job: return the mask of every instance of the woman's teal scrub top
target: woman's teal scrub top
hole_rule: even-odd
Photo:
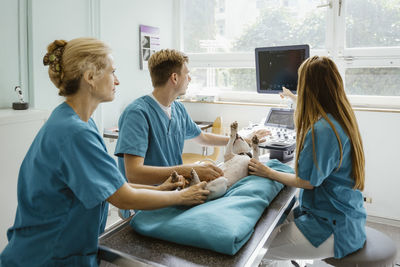
[[[352,167],[351,144],[350,140],[338,122],[328,113],[329,120],[331,120],[337,131],[340,138],[343,150],[343,159],[339,169],[340,153],[339,144],[333,130],[326,120],[322,118],[314,125],[315,145],[316,158],[318,166],[315,165],[313,158],[313,150],[311,130],[307,133],[303,148],[299,155],[298,171],[298,175],[301,179],[309,181],[315,188],[311,190],[301,189],[299,199],[300,205],[295,211],[295,222],[297,226],[308,240],[316,247],[323,243],[333,232],[334,236],[334,248],[335,258],[341,258],[363,247],[366,237],[365,230],[366,212],[363,206],[363,200],[362,193],[358,190],[353,190],[354,182],[352,175]]]
[[[174,101],[171,105],[171,120],[165,113],[154,99],[147,95],[137,99],[126,108],[120,117],[119,122],[119,135],[114,155],[118,156],[118,165],[122,173],[125,174],[124,160],[123,155],[128,154],[139,156],[144,158],[144,165],[157,166],[173,166],[182,164],[182,154],[185,140],[194,138],[200,134],[201,130],[193,121],[188,114],[185,108],[181,103]]]
[[[64,102],[55,109],[35,138],[24,159],[20,169],[18,180],[18,205],[14,225],[8,230],[7,235],[9,242],[1,255],[1,266],[97,266],[98,235],[104,231],[109,206],[105,200],[124,184],[125,180],[119,171],[114,160],[107,152],[103,141],[92,119],[87,122],[82,121],[70,106]]]

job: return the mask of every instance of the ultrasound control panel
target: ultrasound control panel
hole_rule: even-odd
[[[295,144],[296,140],[296,133],[294,129],[294,117],[293,119],[294,114],[293,109],[285,109],[271,108],[269,114],[268,114],[264,124],[264,128],[265,128],[271,132],[271,135],[266,137],[267,141],[261,144],[263,146],[285,146]]]
[[[276,146],[276,148],[283,147],[297,143],[296,142],[296,136],[294,131],[286,129],[274,127],[266,127],[266,129],[270,131],[271,135],[267,137],[265,142],[259,145],[264,147],[271,146]]]
[[[271,159],[275,158],[284,162],[292,159],[296,145],[296,133],[294,127],[294,109],[287,109],[271,108],[265,120],[264,127],[271,132],[271,135],[267,136],[264,143],[258,145],[263,148],[269,149]]]

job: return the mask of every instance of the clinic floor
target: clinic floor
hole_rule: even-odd
[[[380,231],[391,237],[394,242],[396,243],[397,247],[397,253],[396,266],[400,266],[400,227],[399,227],[383,224],[372,222],[367,222],[367,226],[368,226],[375,229]],[[107,227],[111,225],[120,220],[117,208],[110,206],[109,214],[107,222]],[[317,267],[332,266],[320,261],[305,261],[303,262],[298,262],[302,264],[300,265],[302,266],[313,267]],[[258,267],[262,267],[267,266],[262,263]],[[289,264],[286,266],[294,266],[290,264]]]

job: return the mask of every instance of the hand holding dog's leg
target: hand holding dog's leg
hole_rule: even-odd
[[[186,180],[183,176],[179,175],[174,171],[168,179],[163,183],[158,186],[157,187],[158,190],[163,191],[168,191],[176,189],[180,190],[186,186]]]
[[[194,185],[183,190],[179,191],[180,195],[180,204],[183,205],[191,205],[200,204],[204,203],[207,198],[208,194],[209,196],[210,191],[206,189],[206,182],[201,182],[201,183]]]
[[[213,164],[212,164],[206,163],[208,164],[197,164],[193,165],[193,168],[196,172],[201,182],[202,181],[211,181],[219,177],[224,175],[223,171],[218,167]]]
[[[270,173],[270,168],[266,166],[260,162],[256,159],[252,158],[253,159],[250,159],[248,167],[249,169],[249,174],[268,178]]]
[[[258,140],[259,138],[259,143],[262,143],[266,141],[266,136],[271,135],[271,132],[269,130],[265,129],[258,129],[253,132],[245,138],[246,142],[250,144],[253,142],[251,141],[254,136],[257,136]]]

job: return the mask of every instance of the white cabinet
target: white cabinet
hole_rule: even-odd
[[[17,185],[19,168],[35,136],[46,120],[49,115],[49,111],[35,110],[29,110],[17,111],[9,109],[0,109],[0,195],[1,199],[0,204],[0,252],[3,250],[7,243],[6,230],[13,225],[14,221],[17,204]]]

